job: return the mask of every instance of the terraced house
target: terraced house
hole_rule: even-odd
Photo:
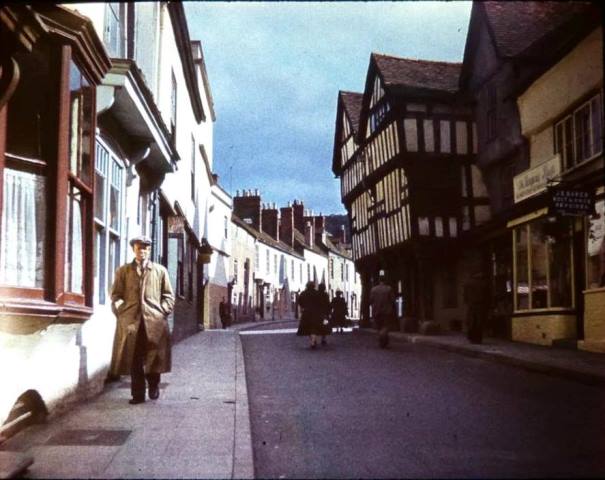
[[[206,206],[211,184],[213,111],[212,98],[200,43],[190,41],[182,3],[147,2],[52,5],[13,5],[0,7],[1,62],[0,85],[0,185],[0,363],[19,367],[1,369],[0,418],[4,433],[21,420],[56,412],[77,399],[82,399],[101,391],[111,360],[115,326],[109,295],[116,267],[133,259],[128,240],[143,233],[153,239],[152,260],[167,266],[177,295],[176,309],[169,320],[175,342],[198,330],[202,312],[199,279],[211,251],[203,240],[207,235]]]

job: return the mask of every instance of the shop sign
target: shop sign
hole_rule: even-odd
[[[545,190],[549,180],[551,180],[560,175],[561,171],[561,164],[560,155],[558,154],[550,159],[533,168],[521,173],[513,178],[514,196],[514,202],[517,203],[541,192]]]
[[[551,197],[551,212],[557,215],[570,216],[585,216],[594,214],[594,198],[591,192],[573,189],[561,188],[557,187],[550,189]]]
[[[185,218],[181,216],[171,216],[166,220],[168,220],[167,224],[168,234],[174,234],[185,233]]]

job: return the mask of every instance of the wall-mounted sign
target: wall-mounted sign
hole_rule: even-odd
[[[181,216],[170,216],[166,219],[168,220],[167,225],[168,233],[171,234],[185,233],[185,218]]]
[[[551,180],[560,175],[561,171],[561,165],[560,154],[557,155],[535,167],[525,171],[513,178],[514,196],[514,202],[517,203],[541,192],[545,190],[549,180]]]
[[[565,216],[583,216],[590,215],[595,213],[594,204],[594,197],[592,192],[568,188],[554,187],[549,189],[550,195],[550,213]]]

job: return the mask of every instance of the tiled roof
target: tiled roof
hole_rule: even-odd
[[[315,253],[319,255],[326,256],[325,252],[320,249],[315,241],[313,247],[306,243],[305,239],[305,235],[300,232],[299,230],[295,229],[294,232],[294,240],[302,247]]]
[[[354,92],[340,91],[340,94],[343,102],[344,108],[348,116],[352,123],[353,131],[355,133],[357,133],[359,126],[359,122],[361,110],[362,106],[363,94]]]
[[[487,1],[481,3],[484,7],[487,18],[494,35],[497,47],[500,54],[505,57],[513,57],[520,54],[547,34],[554,31],[571,20],[575,16],[589,13],[596,7],[589,2],[567,1]]]
[[[249,234],[253,236],[258,240],[270,246],[280,250],[284,252],[302,259],[302,257],[300,254],[284,242],[275,240],[269,235],[263,232],[259,231],[250,225],[244,222],[244,221],[234,214],[232,214],[232,221],[237,225],[246,230]]]
[[[442,91],[453,93],[458,90],[458,82],[462,63],[455,63],[404,58],[372,53],[372,56],[383,78],[386,87],[395,86]]]

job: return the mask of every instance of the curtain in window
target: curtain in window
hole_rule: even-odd
[[[81,204],[82,198],[80,191],[76,187],[71,187],[71,192],[68,198],[67,229],[68,235],[66,245],[67,250],[66,254],[65,275],[65,290],[71,292],[81,294],[83,293],[83,236],[82,213],[82,208]]]
[[[44,246],[44,227],[37,222],[43,222],[45,215],[45,189],[44,178],[38,175],[9,169],[5,169],[4,178],[4,188],[0,253],[0,283],[24,287],[42,287],[43,279],[43,265],[42,258]]]

